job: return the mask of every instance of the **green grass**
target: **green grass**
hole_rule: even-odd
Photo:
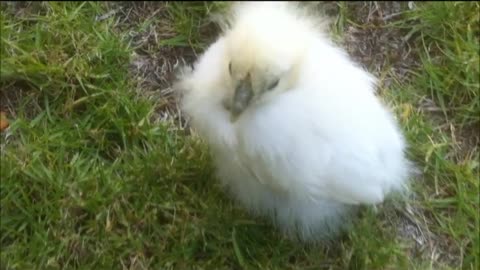
[[[198,30],[201,29],[207,24],[211,23],[207,16],[220,11],[226,6],[221,2],[193,2],[186,4],[183,2],[171,2],[167,4],[167,13],[169,18],[172,22],[172,25],[175,30],[176,34],[175,40],[178,41],[173,45],[182,46],[187,44],[194,49],[204,49],[206,45],[204,41],[205,37],[201,35],[206,33]]]
[[[421,88],[428,89],[428,94],[433,98],[444,113],[447,119],[453,117],[452,121],[461,125],[480,123],[480,101],[478,92],[480,87],[479,44],[480,33],[479,20],[479,3],[474,2],[464,3],[452,3],[444,2],[433,5],[429,5],[412,14],[410,19],[414,20],[415,24],[411,24],[411,34],[418,34],[417,43],[422,45],[423,50],[420,55],[423,68],[423,72],[418,76]]]
[[[225,196],[214,178],[207,147],[194,136],[189,136],[169,122],[159,124],[153,121],[156,103],[141,96],[127,69],[133,50],[126,30],[120,31],[115,16],[97,22],[94,17],[108,12],[106,5],[99,2],[50,2],[30,4],[23,13],[14,15],[13,10],[1,4],[1,56],[0,89],[3,98],[8,96],[10,128],[1,137],[1,175],[0,264],[2,269],[93,269],[191,269],[236,269],[240,268],[283,269],[479,269],[479,168],[478,129],[480,112],[479,93],[479,3],[427,3],[383,27],[390,29],[400,29],[408,35],[421,67],[411,69],[409,80],[396,81],[383,93],[396,112],[411,146],[409,152],[422,174],[413,184],[416,197],[404,203],[389,201],[377,211],[366,209],[350,234],[331,247],[305,247],[282,238],[266,221],[252,218]],[[173,34],[157,46],[204,48],[207,38],[199,29],[205,26],[205,15],[223,6],[217,3],[167,3],[162,18],[152,17],[134,27],[140,32],[151,24],[165,25]],[[428,236],[422,247],[434,247],[434,252],[426,251],[423,255],[414,251],[411,238],[400,236],[398,231],[406,216]],[[344,27],[356,24],[343,3],[335,26],[340,36]],[[425,110],[421,100],[432,99],[440,113]]]
[[[424,196],[423,207],[430,212],[436,222],[431,229],[452,239],[451,245],[455,245],[464,254],[463,265],[479,265],[479,190],[480,170],[479,165],[480,151],[479,147],[480,106],[480,3],[443,2],[422,6],[410,15],[412,29],[418,33],[415,44],[422,45],[419,53],[422,68],[416,74],[413,89],[422,89],[427,97],[431,98],[440,109],[444,116],[431,121],[424,115],[424,132],[429,138],[416,154],[422,157],[426,183],[421,186]],[[412,139],[421,137],[417,135]]]

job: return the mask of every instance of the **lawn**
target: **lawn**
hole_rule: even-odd
[[[309,3],[331,19],[332,38],[348,51],[353,58],[380,78],[379,95],[394,109],[409,142],[408,154],[418,167],[418,174],[412,178],[412,195],[405,200],[391,198],[375,209],[365,208],[352,231],[330,246],[304,246],[286,239],[265,220],[253,218],[224,194],[215,179],[207,146],[189,128],[177,105],[171,86],[176,65],[183,61],[191,63],[215,37],[219,29],[208,19],[210,14],[221,11],[225,4],[213,2],[148,2],[142,3],[101,2],[2,2],[0,14],[0,110],[6,114],[10,126],[0,133],[1,180],[0,269],[480,269],[479,215],[480,143],[480,4],[476,2],[367,2]]]

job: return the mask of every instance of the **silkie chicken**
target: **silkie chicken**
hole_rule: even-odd
[[[275,225],[288,235],[310,243],[336,237],[353,219],[352,213],[361,205],[375,205],[381,203],[391,192],[406,191],[411,166],[405,155],[406,143],[392,113],[375,94],[376,78],[351,61],[345,52],[335,46],[322,29],[322,19],[307,14],[298,4],[281,2],[245,2],[234,4],[225,18],[227,25],[224,32],[203,54],[191,68],[184,68],[174,87],[182,96],[181,107],[191,121],[191,126],[209,144],[215,162],[217,175],[223,185],[231,195],[254,215],[269,217]]]

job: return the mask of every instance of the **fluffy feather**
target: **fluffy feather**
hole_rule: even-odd
[[[389,193],[404,189],[409,175],[409,161],[404,157],[405,142],[392,114],[375,95],[375,78],[352,62],[344,52],[332,44],[320,29],[319,23],[296,6],[286,3],[252,3],[235,4],[229,16],[230,26],[221,37],[207,49],[194,65],[194,70],[183,74],[176,85],[183,93],[182,108],[190,118],[193,127],[209,144],[213,153],[219,179],[234,197],[252,213],[270,217],[283,231],[309,242],[334,237],[350,219],[349,212],[358,205],[381,203]]]

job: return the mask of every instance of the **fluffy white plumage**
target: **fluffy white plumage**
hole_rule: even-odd
[[[183,92],[182,108],[190,118],[193,127],[210,145],[215,160],[219,178],[234,197],[255,214],[268,216],[286,232],[308,242],[333,237],[350,218],[349,211],[362,204],[379,204],[390,193],[404,188],[409,175],[409,163],[404,154],[404,139],[391,113],[375,95],[375,78],[352,62],[343,51],[335,47],[319,29],[319,23],[296,6],[286,3],[252,3],[235,4],[229,17],[230,25],[223,35],[205,51],[194,66],[194,70],[183,74],[176,86]]]

